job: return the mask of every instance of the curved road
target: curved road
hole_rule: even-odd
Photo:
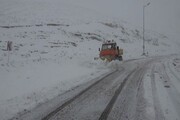
[[[169,66],[169,61],[171,61],[173,56],[164,56],[162,57],[156,57],[124,61],[123,63],[114,65],[116,69],[113,71],[100,78],[95,79],[85,85],[79,86],[71,91],[69,91],[55,99],[60,102],[55,105],[57,106],[47,108],[47,104],[35,109],[36,112],[44,108],[48,110],[41,114],[30,114],[22,115],[16,118],[30,120],[34,119],[49,120],[171,120],[180,120],[180,92],[178,87],[180,84],[180,80],[178,85],[174,85],[174,79],[171,78],[172,74],[172,70]]]

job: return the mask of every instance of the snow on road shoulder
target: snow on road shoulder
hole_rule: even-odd
[[[180,86],[179,88],[180,84],[180,73],[179,75],[180,71],[180,58],[178,57],[174,57],[174,58],[166,63],[166,67],[167,69],[166,70],[168,71],[169,75],[171,78],[172,80],[173,78],[172,82],[176,87],[178,90],[180,94]]]
[[[159,97],[161,107],[162,107],[163,112],[166,119],[171,120],[169,119],[173,120],[177,120],[179,118],[175,107],[172,102],[171,97],[168,93],[167,89],[169,88],[164,87],[163,83],[161,82],[163,82],[159,74],[155,74],[156,83],[157,93]]]
[[[15,68],[11,66],[5,70],[1,69],[0,76],[1,81],[2,79],[0,86],[0,113],[1,119],[7,119],[11,117],[18,112],[25,111],[29,109],[31,109],[37,105],[55,97],[56,96],[74,87],[89,81],[111,70],[107,67],[102,67],[104,66],[102,62],[86,62],[86,64],[81,62],[80,63],[71,61],[72,62],[64,62],[64,64],[60,64],[46,61],[48,62],[44,63],[39,63],[30,64],[30,63],[22,67]]]
[[[176,66],[174,60],[177,60],[177,56],[171,56],[171,58],[169,59],[164,59],[155,64],[152,68],[148,70],[144,77],[144,83],[146,103],[146,107],[147,117],[150,119],[166,119],[177,120],[179,117],[179,111],[180,109],[179,104],[180,106],[179,99],[180,98],[179,85],[180,85],[178,79],[176,79],[178,75],[177,74],[176,67],[178,66],[177,61]]]

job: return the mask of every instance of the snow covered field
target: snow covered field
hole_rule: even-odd
[[[106,15],[107,14],[101,14],[91,9],[85,7],[79,6],[74,1],[58,0],[0,0],[0,115],[2,120],[5,120],[10,118],[18,112],[25,110],[31,109],[40,103],[45,102],[62,93],[74,87],[87,82],[112,70],[111,65],[107,65],[100,61],[94,61],[94,57],[98,57],[98,49],[104,40],[115,40],[120,47],[124,49],[124,60],[132,59],[141,57],[142,51],[142,28],[134,26],[130,24]],[[149,56],[163,55],[177,53],[180,51],[178,44],[170,40],[164,35],[151,31],[146,31],[146,48]],[[169,63],[169,66],[175,75],[176,77],[180,71],[179,57]],[[13,50],[9,52],[6,49],[7,41],[13,41]],[[173,63],[177,65],[172,65]]]

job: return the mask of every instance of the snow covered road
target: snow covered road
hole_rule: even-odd
[[[36,119],[47,120],[67,120],[71,119],[82,120],[113,120],[117,119],[128,120],[171,120],[178,120],[180,117],[180,100],[180,82],[177,74],[173,66],[175,63],[177,67],[180,60],[172,56],[165,56],[161,57],[144,58],[135,60],[124,61],[121,65],[115,62],[116,70],[109,73],[99,78],[93,80],[87,83],[77,87],[65,93],[58,97],[58,101],[55,106],[48,109],[49,103],[46,103],[25,114],[14,117],[13,119],[17,119],[32,120]],[[38,111],[39,114],[33,114]],[[56,100],[52,100],[53,103]]]

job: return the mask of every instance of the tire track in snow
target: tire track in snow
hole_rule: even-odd
[[[155,71],[156,73],[155,69],[155,65],[154,65],[151,72],[151,77],[150,75],[151,79],[152,93],[154,106],[155,114],[155,120],[165,120],[165,118],[161,108],[157,93],[156,85],[155,78]]]
[[[118,89],[116,90],[114,95],[104,110],[101,115],[99,119],[100,120],[105,120],[109,117],[108,116],[112,109],[114,104],[116,101],[123,88],[131,75],[135,72],[136,69],[134,69],[134,70],[129,73],[131,74],[128,74],[128,75],[123,81],[120,85]]]
[[[137,101],[136,106],[136,111],[134,117],[135,115],[135,119],[133,120],[138,120],[146,118],[145,117],[146,112],[145,114],[146,104],[144,96],[143,81],[143,79],[146,68],[143,69],[140,69],[139,72],[140,73],[138,83],[137,92],[136,96],[137,100],[136,98]]]
[[[139,119],[139,116],[145,108],[145,104],[142,105],[142,101],[140,100],[143,96],[142,90],[141,92],[143,85],[143,78],[146,68],[147,70],[146,66],[151,63],[151,59],[150,61],[148,61],[143,64],[142,64],[137,68],[132,71],[127,75],[123,81],[123,82],[116,91],[114,95],[102,113],[99,119],[99,120],[116,119],[129,119],[128,117],[135,113],[135,118]],[[117,108],[119,109],[118,116],[114,118],[114,116],[109,114],[114,113],[114,110],[112,110],[114,106],[116,107],[119,106],[120,103],[120,107]],[[123,97],[120,98],[119,95],[122,93],[120,92],[124,92]],[[129,103],[133,103],[133,106],[130,106]],[[133,92],[132,94],[129,94],[129,92],[131,93],[133,90]],[[117,101],[118,103],[116,106],[115,105]],[[129,98],[133,98],[131,99],[129,101]],[[133,110],[137,110],[138,111],[133,111]],[[132,101],[132,99],[134,100],[136,101]],[[119,99],[121,102],[119,103]],[[125,88],[124,90],[122,89]],[[128,84],[127,82],[128,80]],[[118,98],[118,101],[117,100]],[[128,114],[130,115],[127,115]]]
[[[40,120],[48,120],[52,117],[57,113],[67,106],[68,105],[70,104],[81,96],[87,91],[97,84],[99,83],[109,76],[118,72],[120,71],[117,70],[115,71],[114,71],[111,73],[105,76],[91,85],[84,90],[82,91],[78,94],[69,100],[67,101],[63,104],[57,108],[53,111],[51,112],[43,118]]]
[[[127,120],[131,119],[138,120],[142,118],[144,118],[145,114],[145,102],[143,94],[144,94],[143,87],[143,79],[146,68],[144,66],[142,67],[137,70],[136,71],[134,75],[133,74],[133,78],[131,78],[129,83],[127,87],[129,88],[127,89],[130,89],[125,92],[126,93],[125,98],[126,98],[123,103],[123,107],[122,111],[121,111],[119,116],[118,119]],[[129,93],[130,92],[132,93]],[[120,108],[121,110],[121,107]]]
[[[122,91],[119,96],[107,119],[112,120],[116,119],[123,120],[134,120],[147,119],[146,116],[146,101],[144,97],[144,75],[149,68],[149,64],[150,66],[154,61],[155,60],[151,59],[146,61],[143,63],[142,61],[138,66],[138,67],[135,72],[129,79],[127,83]]]

